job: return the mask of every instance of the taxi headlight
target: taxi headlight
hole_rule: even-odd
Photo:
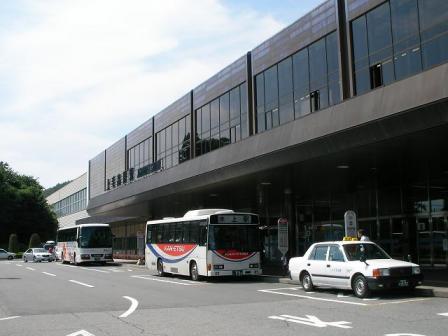
[[[378,269],[373,269],[372,274],[375,277],[386,276],[390,276],[390,270],[387,268],[382,268]]]
[[[421,274],[421,270],[420,267],[416,266],[418,267],[412,267],[412,274],[416,275],[417,274]]]

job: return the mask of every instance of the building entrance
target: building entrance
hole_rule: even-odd
[[[443,213],[439,214],[434,214],[430,217],[416,217],[417,241],[418,262],[421,266],[439,268],[446,268],[448,265],[448,241],[447,237],[448,225],[448,213]]]

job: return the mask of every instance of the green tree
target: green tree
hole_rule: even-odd
[[[35,233],[33,233],[30,238],[29,244],[28,248],[40,247],[41,243],[41,240],[39,234]]]
[[[54,238],[57,228],[57,219],[43,195],[43,188],[36,179],[30,176],[21,175],[12,170],[7,163],[0,161],[0,244],[8,244],[7,240],[10,234],[15,233],[18,237],[19,243],[24,244],[28,243],[26,239],[33,233],[39,233],[40,237],[45,240]]]
[[[8,251],[10,252],[17,253],[18,251],[18,238],[16,234],[11,234],[9,237]]]

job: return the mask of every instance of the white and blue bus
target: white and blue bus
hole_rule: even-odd
[[[100,262],[104,264],[109,261],[113,261],[112,242],[112,233],[108,224],[82,224],[74,226],[59,229],[57,233],[57,237],[56,254],[58,259],[59,259],[64,263],[68,262],[76,265],[81,263],[96,262]]]
[[[201,277],[256,275],[262,273],[260,262],[260,252],[259,219],[257,215],[249,213],[237,213],[231,210],[221,209],[204,209],[188,211],[182,218],[168,218],[147,222],[146,233],[145,262],[148,269],[156,271],[161,276],[168,273],[190,276],[192,280],[197,280]]]

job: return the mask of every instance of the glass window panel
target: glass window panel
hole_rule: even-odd
[[[310,96],[308,93],[307,95],[299,98],[295,98],[294,102],[295,116],[296,119],[308,114],[311,112],[310,107]]]
[[[177,151],[173,153],[172,160],[173,160],[172,165],[175,166],[179,164],[179,151],[178,153]]]
[[[310,80],[310,90],[313,91],[327,85],[327,67],[326,54],[325,39],[321,39],[309,46],[309,58]]]
[[[279,99],[280,105],[279,109],[280,115],[280,123],[282,124],[290,121],[294,119],[293,102],[293,83],[292,62],[292,58],[287,58],[279,64],[278,68],[279,86]]]
[[[229,93],[226,93],[219,98],[220,104],[219,103],[220,109],[219,117],[220,119],[220,124],[228,124],[229,120]]]
[[[357,71],[364,68],[368,68],[368,53],[367,34],[366,17],[362,16],[352,22],[352,36],[353,54],[355,69]]]
[[[208,104],[202,107],[202,134],[206,134],[208,133],[207,137],[209,137],[210,131],[210,104]]]
[[[319,109],[323,109],[329,106],[329,100],[328,87],[324,87],[319,90]]]
[[[172,146],[174,147],[178,147],[179,143],[179,122],[177,122],[172,125]]]
[[[274,66],[269,69],[265,71],[265,107],[266,111],[272,110],[278,107],[278,85],[277,66]]]
[[[235,128],[235,142],[240,141],[241,139],[241,126],[239,125],[238,124]]]
[[[265,114],[266,122],[266,128],[267,130],[272,129],[272,112],[268,112]]]
[[[265,101],[264,86],[264,73],[262,73],[256,76],[256,104],[258,113],[264,112]]]
[[[355,80],[356,94],[359,95],[364,93],[370,90],[370,75],[368,67],[360,70],[355,73]]]
[[[418,2],[422,42],[426,42],[430,39],[435,39],[442,34],[446,35],[446,33],[448,30],[448,1],[444,0],[419,0]],[[446,44],[445,49],[446,51]]]
[[[188,115],[184,118],[185,120],[185,133],[186,141],[190,142],[190,138],[191,126],[191,117],[192,116]]]
[[[230,122],[231,126],[233,126],[240,123],[240,102],[239,87],[238,87],[231,90],[230,93],[229,100],[230,98]]]
[[[219,126],[219,99],[215,99],[215,100],[211,102],[210,113],[211,125],[211,129],[212,131]]]
[[[390,58],[392,53],[391,47],[392,43],[390,15],[389,3],[387,2],[377,8],[367,13],[367,26],[368,38],[369,52],[370,66]]]
[[[329,83],[329,104],[332,105],[339,103],[341,99],[340,98],[340,87],[339,82],[335,81]]]
[[[294,95],[296,99],[303,97],[309,93],[309,76],[308,53],[308,49],[304,49],[293,56],[293,68],[294,90]]]
[[[171,126],[170,126],[166,128],[166,149],[171,149],[173,144],[172,141],[172,131],[173,127]]]
[[[139,146],[136,146],[135,149],[135,165],[138,166],[140,162],[140,150]]]
[[[217,133],[213,133],[211,136],[210,143],[210,150],[213,150],[219,148],[220,140],[218,131]]]
[[[220,135],[220,145],[221,147],[226,145],[230,143],[230,130],[228,129],[224,129],[226,130],[221,130]]]
[[[272,110],[272,127],[276,127],[280,124],[279,115],[279,110],[280,109],[276,108]]]
[[[202,120],[201,122],[202,109],[197,109],[196,112],[196,132],[199,136],[202,132]]]
[[[241,114],[247,114],[247,103],[248,105],[247,96],[247,85],[248,84],[244,83],[240,85],[240,91],[241,109]]]
[[[328,71],[329,81],[338,80],[339,80],[339,66],[338,49],[337,36],[336,32],[333,32],[326,37],[326,46]]]

